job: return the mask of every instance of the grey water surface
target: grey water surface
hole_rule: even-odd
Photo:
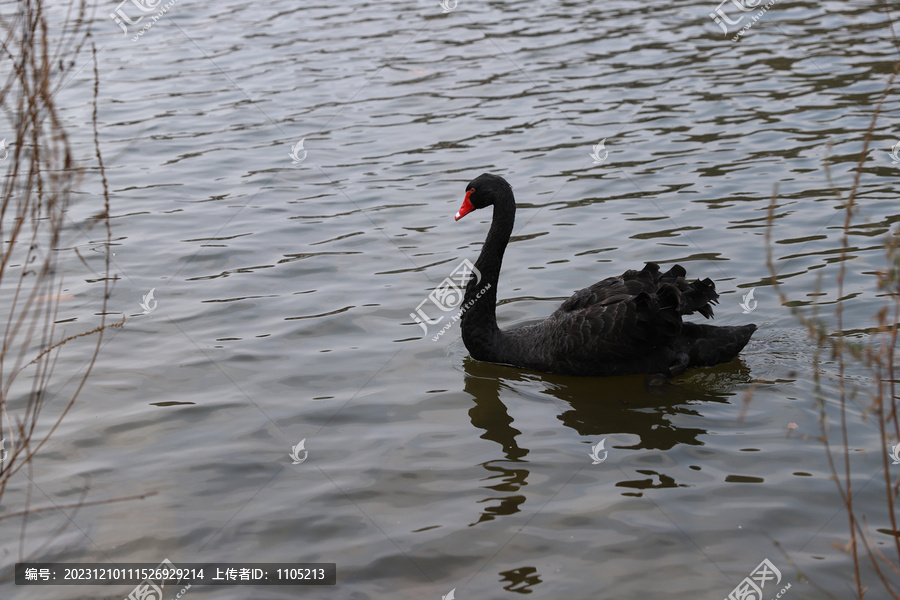
[[[99,131],[111,191],[114,287],[107,310],[126,325],[109,331],[87,386],[30,471],[11,481],[2,510],[15,511],[30,486],[34,507],[104,499],[149,494],[143,499],[41,512],[30,519],[20,541],[21,519],[0,520],[0,565],[27,559],[64,562],[335,562],[336,587],[191,587],[185,599],[378,598],[546,598],[724,598],[766,558],[779,570],[780,581],[766,581],[766,599],[790,584],[784,599],[821,598],[810,582],[849,598],[852,580],[846,517],[823,450],[812,368],[814,345],[771,286],[765,236],[769,204],[778,187],[769,248],[784,291],[800,306],[817,307],[833,327],[835,303],[843,303],[845,331],[861,340],[881,304],[872,275],[884,262],[884,235],[899,218],[891,148],[900,138],[896,82],[885,100],[860,180],[843,292],[837,287],[843,212],[825,171],[846,199],[873,114],[898,56],[881,2],[777,2],[736,42],[709,15],[719,6],[738,19],[731,2],[515,2],[427,1],[179,2],[135,40],[109,17],[116,3],[97,4],[93,27],[100,76]],[[736,362],[686,373],[663,386],[642,378],[572,378],[474,362],[465,352],[456,323],[433,339],[450,317],[427,299],[465,258],[474,262],[489,225],[489,210],[453,222],[468,181],[486,170],[508,178],[518,198],[517,222],[499,283],[501,327],[541,319],[576,289],[651,261],[714,280],[721,296],[716,323],[760,325],[751,343]],[[59,324],[70,334],[96,327],[102,292],[102,230],[88,226],[99,205],[100,177],[92,167],[79,188],[66,237],[65,269]],[[848,423],[857,508],[869,516],[875,542],[889,549],[880,490],[884,452],[861,395]],[[91,167],[91,54],[85,51],[59,99],[77,157]],[[0,596],[17,599],[122,599],[132,586],[19,588],[6,581]],[[85,358],[68,354],[57,366],[52,389],[63,399]],[[837,367],[825,356],[825,411],[834,416]],[[445,320],[424,330],[412,317],[417,308]],[[847,380],[866,386],[866,371],[852,368]],[[140,303],[152,288],[156,307],[146,314]]]

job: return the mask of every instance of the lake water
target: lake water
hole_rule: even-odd
[[[861,336],[880,305],[871,274],[883,265],[883,236],[897,219],[897,83],[883,106],[861,180],[843,298],[836,285],[843,214],[823,166],[846,198],[869,123],[898,55],[880,3],[777,3],[736,43],[710,18],[715,2],[470,2],[444,13],[439,2],[179,2],[135,41],[108,17],[115,3],[97,4],[93,28],[100,73],[99,131],[112,195],[113,275],[110,315],[127,323],[108,332],[95,370],[75,406],[28,472],[12,480],[0,512],[19,511],[30,481],[34,507],[86,502],[144,494],[144,499],[34,514],[21,541],[21,519],[0,520],[2,569],[19,559],[66,562],[336,562],[338,587],[192,587],[186,599],[307,598],[489,598],[724,598],[766,558],[782,577],[766,583],[764,597],[821,598],[809,580],[843,598],[852,595],[852,560],[834,546],[848,541],[846,516],[823,451],[812,369],[813,344],[772,288],[766,261],[766,214],[777,185],[771,252],[784,290],[799,305],[818,305],[831,326],[836,302],[843,302],[845,331]],[[721,294],[716,323],[760,325],[739,360],[650,387],[643,378],[577,378],[545,375],[470,360],[455,324],[435,341],[409,316],[465,258],[474,262],[490,221],[489,210],[453,222],[468,181],[486,170],[506,176],[518,196],[518,219],[499,283],[500,327],[542,319],[575,290],[648,261],[685,266],[692,277],[711,277]],[[87,51],[59,97],[76,156],[90,169],[79,189],[64,243],[87,258],[61,252],[65,294],[58,320],[68,335],[96,327],[102,292],[102,230],[87,227],[101,205],[90,136],[91,58]],[[853,406],[848,426],[856,506],[886,551],[882,447],[863,396]],[[16,599],[122,599],[134,586],[20,588],[6,581],[1,596]],[[62,354],[52,383],[48,419],[59,409],[89,348]],[[836,420],[837,366],[824,361],[825,411]],[[152,288],[157,305],[148,315],[139,304]],[[741,300],[752,288],[757,308],[745,315]],[[288,455],[303,439],[300,464]],[[121,7],[134,20],[141,14],[132,3]],[[721,4],[733,21],[743,13]],[[865,386],[861,368],[848,375]]]

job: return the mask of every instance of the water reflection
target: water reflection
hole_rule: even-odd
[[[524,492],[529,474],[526,457],[530,450],[518,446],[517,437],[521,432],[512,426],[513,420],[500,397],[503,388],[521,394],[525,385],[539,383],[541,394],[549,397],[560,409],[559,421],[591,440],[610,435],[629,434],[639,440],[631,446],[615,445],[616,450],[669,450],[680,444],[700,446],[705,429],[674,424],[673,417],[680,415],[703,417],[697,408],[706,403],[729,403],[734,395],[734,387],[751,382],[750,370],[742,360],[708,369],[697,369],[676,380],[660,384],[644,376],[589,378],[542,374],[476,361],[467,356],[462,362],[465,374],[464,391],[472,396],[475,405],[468,411],[472,424],[483,431],[481,438],[495,442],[501,446],[504,457],[480,463],[488,473],[486,489],[496,492],[480,501],[489,504],[471,526],[505,515],[515,514],[526,500]],[[646,477],[622,480],[616,487],[638,490],[680,486],[675,477],[655,471],[638,469],[637,473]]]
[[[504,583],[503,590],[525,594],[531,593],[535,590],[529,588],[543,582],[542,581],[535,567],[527,566],[511,570],[500,572],[501,580]]]
[[[651,384],[645,377],[635,376],[598,379],[546,376],[546,393],[570,405],[558,418],[581,435],[593,437],[609,434],[629,433],[637,436],[640,441],[633,446],[617,446],[623,449],[645,449],[668,450],[679,444],[704,445],[697,437],[706,433],[706,429],[677,426],[670,420],[676,415],[701,416],[693,407],[709,402],[727,403],[734,393],[730,390],[732,381],[750,382],[750,369],[739,360],[716,369],[715,386],[701,386],[691,379],[680,379],[678,383],[665,382],[661,385]]]
[[[470,420],[474,426],[485,431],[480,437],[497,443],[502,447],[505,458],[487,461],[481,464],[489,473],[487,480],[495,482],[484,488],[508,495],[497,497],[486,497],[482,502],[496,501],[496,504],[484,508],[478,521],[469,526],[492,520],[494,516],[514,514],[519,511],[519,507],[525,500],[525,496],[517,493],[527,484],[528,470],[523,467],[527,462],[523,460],[529,451],[518,446],[516,438],[521,432],[511,426],[513,419],[509,415],[506,407],[500,399],[500,388],[503,380],[491,373],[497,366],[478,362],[467,358],[464,365],[466,373],[464,391],[472,395],[476,405],[469,410]]]

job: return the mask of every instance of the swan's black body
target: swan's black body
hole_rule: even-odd
[[[692,367],[709,366],[732,360],[745,346],[756,328],[753,324],[738,326],[716,326],[683,322],[682,316],[697,312],[710,319],[718,296],[710,279],[687,282],[683,268],[677,264],[663,274],[655,263],[649,263],[640,271],[628,270],[622,276],[608,278],[575,293],[542,323],[500,331],[496,321],[497,285],[503,257],[514,223],[516,206],[511,187],[502,177],[485,173],[470,183],[458,219],[471,210],[494,205],[492,223],[480,255],[475,264],[481,276],[480,282],[474,276],[468,283],[463,306],[469,307],[461,317],[462,338],[472,357],[482,361],[505,364],[551,373],[600,376],[645,373],[672,376]]]

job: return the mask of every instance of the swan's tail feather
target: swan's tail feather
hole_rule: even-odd
[[[757,326],[753,324],[738,326],[716,326],[684,322],[679,341],[683,351],[687,353],[689,357],[688,362],[690,367],[705,366],[710,366],[729,361],[736,357],[749,341]]]

